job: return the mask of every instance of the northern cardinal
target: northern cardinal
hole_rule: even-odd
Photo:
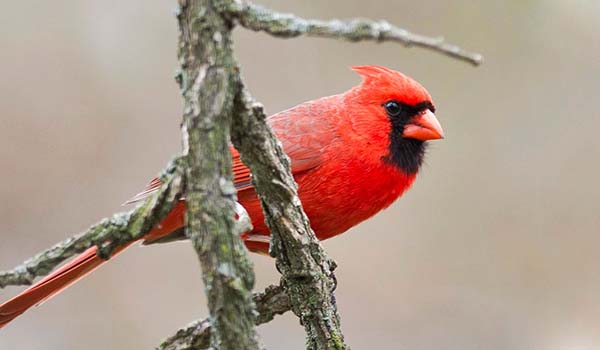
[[[362,83],[344,93],[307,102],[269,117],[268,122],[291,160],[292,172],[298,184],[299,196],[317,237],[322,240],[342,233],[392,204],[414,181],[424,156],[427,141],[443,138],[443,131],[434,114],[435,109],[429,93],[416,81],[398,72],[379,66],[357,66],[352,69],[364,78]],[[97,248],[93,247],[12,299],[0,306],[0,328],[31,307],[59,292],[105,262],[95,254]],[[231,151],[235,184],[239,202],[246,210],[252,221],[253,230],[241,236],[250,251],[268,253],[269,234],[257,195],[252,186],[250,170],[241,162],[238,152],[232,146]],[[185,203],[182,199],[165,219],[144,237],[144,244],[183,238]],[[145,191],[134,197],[133,201],[141,200],[161,186],[159,180],[153,180]]]

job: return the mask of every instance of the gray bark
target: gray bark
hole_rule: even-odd
[[[186,233],[191,240],[201,263],[203,279],[209,307],[212,330],[211,346],[216,349],[257,350],[258,344],[254,323],[254,306],[251,293],[254,285],[254,272],[236,228],[234,217],[234,203],[237,195],[232,181],[231,158],[229,151],[231,122],[236,85],[236,67],[231,46],[231,25],[221,12],[223,2],[215,0],[181,0],[177,17],[180,30],[178,58],[181,65],[179,80],[184,102],[183,129],[184,153],[187,160],[186,174],[187,228]]]

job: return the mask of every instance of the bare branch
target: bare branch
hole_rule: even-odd
[[[271,233],[271,255],[275,257],[277,266],[282,275],[283,286],[288,294],[294,312],[306,329],[308,349],[346,349],[340,326],[340,321],[333,293],[335,286],[335,278],[332,273],[336,265],[325,253],[310,226],[308,218],[303,210],[297,194],[297,186],[291,174],[289,160],[267,123],[262,106],[254,101],[242,86],[236,98],[236,106],[232,128],[232,140],[235,146],[239,150],[243,161],[251,170],[255,187],[260,197],[265,217]]]
[[[234,212],[236,190],[233,184],[231,157],[229,149],[231,118],[236,85],[237,66],[233,58],[231,43],[231,25],[218,10],[224,7],[224,2],[219,0],[179,0],[180,10],[177,16],[180,31],[178,56],[181,67],[179,80],[184,104],[184,111],[182,128],[187,165],[186,169],[187,235],[191,240],[200,260],[210,314],[210,322],[212,329],[210,345],[215,349],[258,350],[257,336],[254,327],[254,306],[251,292],[254,285],[254,272],[243,243],[238,235]]]
[[[327,21],[312,19],[304,19],[293,14],[277,12],[254,4],[249,1],[238,0],[233,2],[230,11],[232,16],[245,28],[255,31],[263,31],[277,37],[286,38],[291,38],[303,35],[311,37],[318,37],[342,39],[354,42],[359,41],[373,41],[380,42],[389,41],[399,43],[407,47],[416,46],[432,50],[454,58],[468,62],[476,66],[483,63],[483,55],[467,51],[455,45],[446,43],[443,37],[431,37],[413,33],[405,29],[395,26],[384,20],[375,21],[367,19],[356,19],[342,20],[334,19]]]
[[[212,328],[208,319],[196,321],[185,327],[177,331],[176,334],[163,341],[157,349],[160,350],[198,350],[209,349]],[[258,325],[269,322],[277,315],[281,315],[290,310],[290,305],[288,297],[281,286],[271,286],[261,293],[254,293],[253,299],[256,306],[257,316],[255,320],[257,326]]]
[[[0,272],[0,288],[10,285],[30,285],[36,277],[45,276],[63,262],[93,246],[99,247],[99,255],[108,260],[115,249],[130,242],[137,241],[165,217],[179,199],[183,189],[182,176],[179,157],[169,165],[161,176],[163,184],[157,193],[149,198],[141,205],[129,212],[119,213],[101,221],[82,233],[67,239],[36,255],[10,271]]]

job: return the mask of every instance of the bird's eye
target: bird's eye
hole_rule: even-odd
[[[399,102],[392,100],[393,101],[389,101],[384,104],[384,107],[389,116],[393,117],[397,117],[402,111],[402,107]]]

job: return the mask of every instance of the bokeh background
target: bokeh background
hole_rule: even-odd
[[[414,188],[389,209],[345,235],[324,244],[339,264],[337,296],[347,342],[355,349],[376,348],[431,349],[487,349],[600,350],[600,149],[598,99],[600,69],[598,29],[600,2],[593,0],[465,1],[260,0],[265,5],[305,16],[322,18],[361,16],[385,19],[419,33],[444,36],[452,42],[485,54],[486,62],[480,69],[419,48],[407,49],[395,44],[351,43],[322,39],[282,40],[237,28],[235,35],[237,56],[253,93],[272,113],[312,98],[341,92],[361,81],[348,67],[359,64],[379,64],[403,71],[422,82],[434,97],[447,138],[433,145]],[[121,208],[119,204],[141,189],[180,149],[181,100],[172,76],[177,65],[175,1],[37,1],[4,1],[0,17],[0,269],[6,269]],[[0,349],[150,349],[187,322],[207,315],[197,259],[187,243],[133,249],[41,307],[27,313],[0,332]],[[258,329],[268,349],[304,349],[304,334],[295,317],[289,313]],[[258,289],[279,280],[272,259],[254,255]],[[0,290],[1,301],[15,295],[21,288]]]

